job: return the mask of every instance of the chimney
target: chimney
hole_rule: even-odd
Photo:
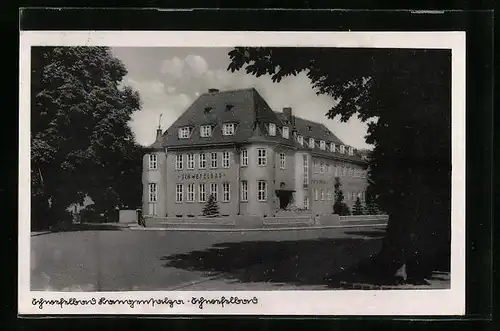
[[[291,123],[292,123],[292,108],[290,107],[285,107],[284,109],[283,107],[283,112],[285,119]]]
[[[209,88],[208,92],[211,93],[215,93],[219,92],[219,89],[213,88]]]
[[[161,128],[159,128],[155,131],[157,131],[156,137],[156,141],[159,141],[161,138],[163,133]]]

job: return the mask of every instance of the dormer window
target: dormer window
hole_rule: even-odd
[[[331,152],[335,152],[336,151],[336,147],[335,143],[331,143],[330,146],[330,150]]]
[[[345,153],[345,146],[344,145],[340,145],[340,153],[343,154]]]
[[[204,125],[200,127],[200,137],[211,137],[212,133],[212,129],[211,125]]]
[[[181,127],[183,128],[179,128],[178,133],[178,137],[181,139],[186,139],[190,137],[191,133],[191,128],[189,127]]]
[[[315,142],[314,138],[309,138],[309,148],[314,148],[315,146]]]
[[[282,128],[282,137],[286,139],[289,139],[289,128],[285,126],[285,127]]]
[[[225,110],[228,111],[232,110],[234,106],[230,104],[227,104]]]
[[[269,123],[269,135],[271,136],[275,136],[276,134],[276,125],[273,123]]]
[[[326,148],[326,142],[323,140],[321,140],[320,143],[320,148],[321,150],[325,150]]]
[[[204,113],[207,114],[212,110],[212,107],[205,107],[204,109]]]
[[[349,155],[352,155],[350,156],[354,155],[354,148],[353,147],[349,147]]]
[[[309,125],[308,124],[307,129],[308,131],[312,131],[312,127]]]
[[[299,135],[297,137],[297,141],[302,147],[303,145],[303,136]]]
[[[235,123],[226,123],[224,124],[223,125],[223,135],[226,136],[234,135],[235,131],[235,127],[236,127]]]

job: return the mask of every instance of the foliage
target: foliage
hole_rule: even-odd
[[[337,215],[343,216],[350,215],[350,211],[348,206],[347,205],[344,201],[344,197],[343,192],[341,189],[342,184],[339,177],[336,177],[334,187],[335,201],[333,206],[333,210],[334,214],[339,214]]]
[[[362,215],[364,214],[363,210],[363,206],[362,205],[359,197],[357,197],[355,203],[353,207],[353,215]]]
[[[451,226],[450,219],[451,203],[451,54],[450,50],[390,49],[285,48],[278,47],[259,48],[238,47],[229,52],[230,62],[228,70],[234,71],[244,68],[249,75],[271,75],[273,81],[280,82],[283,78],[305,71],[317,93],[327,95],[338,101],[325,115],[331,119],[339,116],[343,122],[354,116],[369,124],[366,142],[374,146],[370,159],[370,176],[377,194],[375,202],[389,215],[388,233],[379,259],[388,273],[394,273],[402,264],[407,263],[409,276],[422,277],[439,263],[449,263]]]
[[[219,215],[219,207],[217,203],[213,194],[210,194],[209,198],[206,203],[202,212],[204,216],[215,216]]]
[[[96,210],[102,212],[130,204],[137,205],[141,198],[141,152],[128,125],[132,113],[140,109],[139,94],[128,87],[122,86],[122,80],[127,72],[123,64],[113,56],[110,49],[105,47],[34,47],[32,49],[31,128],[32,199],[38,210],[33,214],[33,226],[46,226],[59,220],[62,212],[73,203],[82,203],[86,195],[94,201]]]

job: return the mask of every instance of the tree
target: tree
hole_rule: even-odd
[[[139,148],[127,123],[130,121],[132,113],[140,109],[139,94],[121,83],[127,72],[123,64],[113,56],[110,49],[105,47],[32,47],[31,101],[31,151],[32,201],[35,207],[32,216],[32,227],[45,227],[61,221],[67,207],[73,203],[82,203],[86,196],[91,197],[99,210],[111,210],[124,203],[137,198],[133,192],[136,188],[140,191],[140,163]]]
[[[210,194],[209,198],[202,212],[204,216],[209,216],[211,217],[219,215],[219,207],[217,203],[213,194]]]
[[[341,216],[349,215],[350,213],[348,206],[344,202],[344,197],[343,192],[341,189],[342,184],[341,183],[339,177],[336,177],[334,187],[335,201],[333,206],[334,214],[337,214]]]
[[[375,145],[370,157],[370,176],[373,180],[377,194],[376,202],[389,216],[387,235],[378,260],[381,269],[393,275],[403,264],[407,265],[408,278],[422,279],[434,268],[441,266],[449,268],[451,227],[450,219],[451,197],[451,52],[447,50],[397,49],[274,48],[258,48],[238,47],[228,52],[231,60],[228,70],[234,71],[244,68],[248,74],[259,76],[269,74],[274,82],[279,82],[285,77],[305,71],[317,93],[327,95],[336,100],[337,104],[327,111],[326,116],[331,119],[339,116],[342,122],[355,115],[368,124],[367,143]]]
[[[363,215],[363,207],[362,205],[359,197],[357,197],[355,203],[353,207],[353,215]]]

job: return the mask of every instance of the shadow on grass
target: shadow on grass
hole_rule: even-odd
[[[206,250],[160,257],[166,267],[173,267],[193,271],[200,271],[210,275],[219,275],[234,282],[249,283],[256,283],[265,282],[294,285],[322,285],[327,289],[331,286],[329,279],[333,276],[377,254],[381,247],[381,240],[375,239],[348,238],[334,239],[322,238],[311,240],[285,241],[278,242],[272,241],[253,241],[225,243],[217,244]]]

